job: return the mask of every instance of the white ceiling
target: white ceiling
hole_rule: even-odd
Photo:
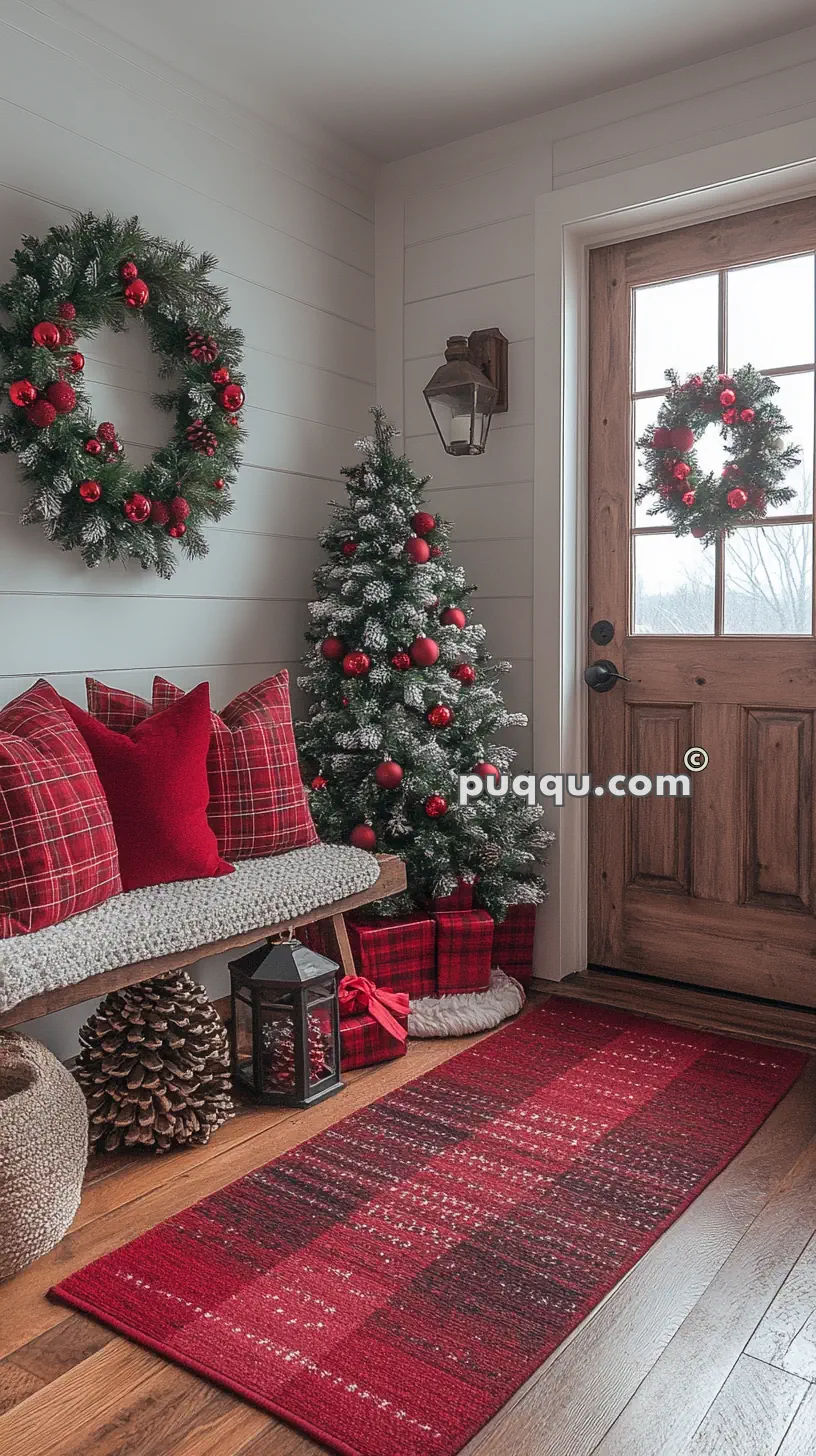
[[[814,21],[813,0],[231,0],[98,0],[69,0],[70,8],[177,67],[212,89],[279,125],[292,112],[380,160],[390,160],[803,27]]]

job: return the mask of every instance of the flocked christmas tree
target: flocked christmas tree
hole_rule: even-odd
[[[408,891],[374,907],[378,913],[393,915],[430,904],[435,897],[454,892],[459,879],[476,882],[476,902],[501,919],[511,903],[542,901],[546,890],[538,868],[552,835],[541,826],[541,810],[510,793],[501,797],[485,794],[460,807],[459,776],[474,771],[487,779],[509,771],[516,751],[497,741],[505,728],[526,724],[525,716],[507,712],[497,682],[510,664],[492,661],[485,648],[485,628],[469,619],[468,600],[474,589],[450,556],[449,525],[423,507],[425,484],[391,444],[395,433],[381,410],[375,410],[375,436],[359,443],[363,461],[343,471],[348,487],[348,503],[335,505],[333,524],[319,536],[328,558],[314,575],[320,598],[311,605],[310,647],[300,685],[314,698],[307,721],[298,725],[300,749],[313,768],[311,807],[321,838],[399,855],[407,865]]]

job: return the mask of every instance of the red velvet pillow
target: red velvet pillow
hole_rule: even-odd
[[[40,929],[90,909],[121,891],[116,841],[110,811],[89,750],[67,713],[55,688],[41,680],[0,710],[0,939]]]
[[[87,708],[92,717],[109,728],[121,732],[128,731],[153,713],[150,702],[124,689],[112,688],[91,678],[86,678],[86,688]]]
[[[150,885],[230,873],[233,867],[220,860],[216,838],[205,817],[209,795],[206,761],[210,735],[209,685],[203,683],[179,703],[142,721],[127,733],[113,731],[70,702],[62,701],[90,750],[109,804],[118,846],[123,889],[130,890]]]
[[[318,843],[300,774],[289,700],[289,673],[284,670],[238,696],[219,714],[212,712],[212,737],[208,760],[210,792],[208,819],[217,837],[220,853],[231,861],[270,855]],[[153,684],[153,708],[156,713],[183,699],[182,691],[158,676]]]

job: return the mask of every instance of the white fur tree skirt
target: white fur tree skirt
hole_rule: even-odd
[[[525,992],[520,983],[498,968],[491,970],[490,986],[486,991],[434,997],[424,997],[411,1000],[408,1027],[410,1037],[422,1038],[459,1036],[489,1030],[521,1011],[526,999]]]

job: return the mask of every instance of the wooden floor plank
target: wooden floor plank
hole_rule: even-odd
[[[308,1437],[272,1419],[264,1429],[239,1449],[230,1452],[230,1456],[325,1456],[326,1448],[311,1441]]]
[[[796,1374],[812,1383],[816,1381],[816,1313],[812,1313],[794,1338],[784,1356],[778,1363],[779,1367],[790,1373]],[[816,1288],[813,1289],[814,1303],[816,1303]],[[816,1196],[816,1187],[813,1194]]]
[[[744,1355],[738,1362],[690,1443],[684,1449],[691,1456],[770,1456],[777,1451],[809,1389],[807,1382]]]
[[[811,1386],[796,1414],[775,1456],[812,1456],[816,1448],[816,1387]]]
[[[784,1356],[816,1307],[816,1236],[808,1244],[746,1346],[746,1353],[767,1363],[784,1366]]]
[[[625,1279],[494,1418],[464,1449],[470,1456],[589,1456],[602,1440],[795,1161],[816,1134],[816,1064],[812,1063],[744,1150],[646,1254]],[[656,1443],[647,1449],[650,1456],[662,1449]],[[626,1456],[633,1456],[635,1446],[626,1449]]]
[[[55,1380],[99,1350],[114,1337],[111,1331],[83,1314],[70,1314],[51,1330],[22,1346],[0,1364],[0,1370],[10,1363],[28,1372],[44,1384]]]
[[[42,1388],[44,1382],[25,1370],[9,1362],[0,1362],[0,1416],[12,1409]]]

